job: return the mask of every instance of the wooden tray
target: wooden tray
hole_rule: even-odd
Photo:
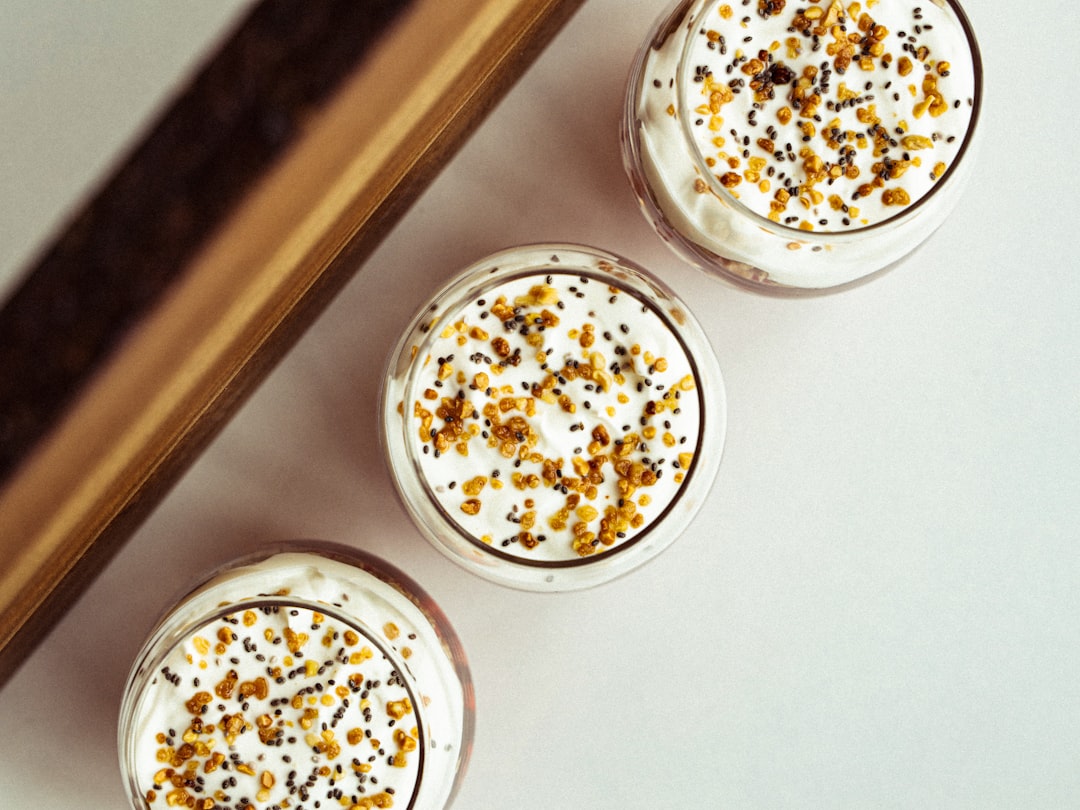
[[[25,293],[0,313],[0,373],[13,406],[0,432],[9,442],[0,492],[0,686],[12,673],[391,228],[425,186],[583,0],[476,0],[338,3],[336,14],[364,13],[359,32],[370,41],[342,39],[347,27],[332,14],[303,25],[296,1],[265,0],[208,64],[207,68],[33,271]],[[253,62],[262,74],[274,70],[255,130],[269,144],[264,153],[225,174],[200,162],[170,191],[182,197],[142,200],[136,192],[166,182],[149,174],[157,167],[183,165],[199,142],[215,138],[213,127],[181,129],[203,110],[228,111],[232,92],[227,77],[251,74]],[[106,230],[107,250],[126,256],[130,267],[108,283],[99,277],[82,286],[77,274],[62,289],[77,292],[67,336],[52,328],[46,345],[17,330],[57,304],[50,288]],[[108,341],[88,338],[102,288],[124,299]],[[282,52],[261,28],[276,21],[280,30],[304,34],[299,60],[257,61]],[[39,369],[57,367],[68,373],[19,406]],[[100,349],[74,361],[70,356],[92,345]],[[179,257],[158,279],[150,271]],[[304,61],[313,54],[328,56],[314,68]],[[291,6],[296,24],[279,25]],[[138,243],[150,231],[159,237],[150,245]]]

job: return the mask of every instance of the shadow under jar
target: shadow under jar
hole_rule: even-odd
[[[455,277],[419,311],[392,353],[381,400],[382,434],[387,461],[402,502],[424,534],[444,554],[475,573],[501,584],[532,590],[563,591],[588,587],[610,580],[650,560],[674,540],[701,506],[716,474],[722,450],[726,416],[723,383],[714,353],[698,323],[671,291],[644,270],[613,254],[577,245],[546,244],[515,248],[484,258]]]
[[[895,265],[929,237],[955,206],[972,169],[983,82],[979,49],[966,14],[954,0],[880,0],[872,5],[838,0],[816,2],[681,0],[658,19],[639,51],[631,69],[621,136],[624,165],[647,217],[669,245],[686,260],[739,285],[766,292],[801,294],[846,288]]]
[[[118,731],[121,770],[133,809],[184,807],[207,809],[284,807],[405,808],[412,810],[441,810],[451,803],[471,751],[474,703],[467,661],[451,626],[429,596],[400,571],[377,558],[352,548],[326,543],[284,543],[221,568],[183,598],[157,624],[135,661],[123,698]]]

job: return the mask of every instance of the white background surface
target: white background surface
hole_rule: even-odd
[[[1077,11],[1064,0],[1049,0],[1029,15],[1000,0],[972,3],[969,12],[981,41],[988,82],[980,171],[957,211],[916,257],[871,284],[830,297],[787,302],[735,290],[680,263],[648,228],[622,175],[616,133],[627,67],[659,4],[621,0],[590,0],[245,408],[0,694],[0,806],[7,808],[119,808],[123,803],[114,745],[115,720],[126,669],[153,617],[196,573],[272,539],[312,535],[368,548],[410,571],[446,609],[470,654],[478,701],[477,737],[459,808],[1080,808],[1080,369],[1080,282],[1075,252],[1080,174],[1075,163]],[[663,275],[704,321],[725,373],[729,408],[728,442],[711,501],[681,539],[648,567],[593,591],[566,595],[523,594],[483,582],[446,561],[420,538],[397,503],[377,449],[374,403],[385,354],[426,291],[472,260],[505,245],[542,240],[579,240],[619,252]],[[16,206],[9,187],[2,203],[5,229]]]

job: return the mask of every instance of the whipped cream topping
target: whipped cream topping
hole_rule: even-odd
[[[718,3],[691,34],[683,66],[680,100],[695,144],[715,180],[734,197],[763,217],[804,230],[834,231],[857,228],[887,220],[927,194],[949,169],[972,119],[975,68],[966,38],[952,13],[928,0],[921,4],[905,0],[881,0],[867,4],[832,2],[789,4],[772,0],[746,5]]]
[[[447,518],[480,548],[526,562],[588,561],[630,543],[650,529],[677,499],[693,470],[701,434],[702,405],[695,364],[671,324],[672,317],[610,278],[595,273],[569,272],[553,267],[504,281],[433,323],[437,338],[412,360],[418,366],[403,401],[407,430],[425,485]]]
[[[189,625],[166,654],[150,662],[127,723],[122,728],[121,748],[129,758],[136,792],[148,808],[343,808],[441,807],[452,786],[462,745],[461,730],[464,695],[438,637],[417,606],[390,585],[346,563],[301,553],[284,553],[247,567],[225,572],[182,605],[180,616],[212,615],[205,623]],[[422,781],[429,797],[418,805]]]

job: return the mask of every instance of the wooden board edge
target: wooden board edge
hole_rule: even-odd
[[[309,123],[298,143],[273,167],[184,272],[183,278],[109,359],[63,421],[19,469],[0,495],[0,537],[7,559],[0,577],[0,682],[1,686],[107,563],[270,370],[359,267],[475,127],[584,0],[470,0],[452,5],[420,1],[380,44],[380,48]],[[176,338],[195,334],[202,338],[179,346]],[[353,142],[341,149],[342,134],[353,131]]]

